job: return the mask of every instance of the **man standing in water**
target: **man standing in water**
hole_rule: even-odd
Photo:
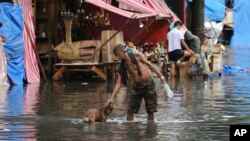
[[[152,64],[142,55],[138,53],[127,53],[125,50],[124,46],[120,44],[118,44],[113,50],[113,52],[116,56],[121,61],[119,69],[119,73],[114,90],[113,89],[112,97],[107,101],[107,105],[105,106],[112,106],[114,99],[114,98],[118,93],[122,84],[127,85],[128,76],[127,72],[128,72],[131,79],[131,87],[129,99],[127,115],[127,120],[132,122],[134,113],[138,113],[142,100],[143,99],[144,99],[147,112],[148,116],[148,121],[154,121],[154,112],[157,112],[157,96],[155,90],[155,84],[153,80],[153,77],[150,71],[150,70],[155,73],[160,77],[162,83],[166,83],[165,78],[157,68]]]

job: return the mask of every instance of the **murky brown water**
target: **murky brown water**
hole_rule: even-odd
[[[159,84],[159,80],[156,79],[158,95],[158,111],[155,116],[157,121],[153,123],[147,122],[146,118],[145,108],[142,106],[139,113],[135,115],[135,119],[132,123],[125,120],[126,112],[126,102],[125,87],[117,97],[115,103],[115,109],[106,122],[101,123],[87,124],[82,122],[83,113],[89,108],[94,107],[100,107],[104,105],[111,94],[112,89],[112,85],[99,82],[86,82],[82,81],[72,82],[51,82],[47,84],[35,85],[37,84],[31,84],[24,86],[15,86],[11,88],[0,86],[0,140],[22,140],[33,141],[37,140],[46,141],[52,141],[63,140],[67,141],[78,140],[112,140],[116,141],[123,140],[155,140],[182,141],[225,140],[229,140],[229,124],[250,123],[250,98],[249,94],[250,88],[249,82],[250,78],[250,74],[241,71],[241,73],[227,74],[220,77],[214,76],[205,81],[195,81],[185,80],[177,81],[171,84],[172,89],[176,95],[170,99],[165,98],[162,94],[162,90]],[[248,56],[250,50],[238,50],[234,52],[233,56],[229,54],[224,56],[225,64],[235,65],[236,64],[246,67],[250,66],[250,58]],[[234,57],[242,59],[240,61]]]

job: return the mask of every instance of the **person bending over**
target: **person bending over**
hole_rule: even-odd
[[[133,52],[134,53],[127,53],[125,50],[124,46],[120,44],[118,44],[113,50],[113,52],[116,56],[121,62],[119,68],[119,72],[118,76],[111,98],[107,101],[107,105],[105,106],[112,106],[115,97],[118,93],[122,84],[127,85],[128,77],[128,72],[131,79],[131,89],[128,91],[129,95],[129,100],[127,114],[127,118],[128,122],[133,120],[133,115],[134,113],[138,113],[142,100],[144,98],[146,110],[148,115],[148,121],[154,121],[154,112],[157,112],[157,97],[155,89],[155,84],[153,80],[153,77],[150,71],[150,70],[155,73],[160,77],[162,83],[166,83],[165,78],[158,69],[158,68],[149,62],[142,54]]]

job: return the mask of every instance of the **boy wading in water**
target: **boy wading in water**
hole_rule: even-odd
[[[142,100],[143,99],[144,99],[147,112],[148,116],[148,121],[154,121],[154,112],[157,112],[157,96],[155,90],[155,84],[153,80],[153,77],[150,71],[150,70],[155,73],[160,77],[162,83],[165,83],[165,78],[157,68],[147,60],[146,59],[145,57],[138,53],[127,53],[125,50],[124,46],[120,44],[118,44],[113,50],[113,52],[116,56],[121,61],[119,69],[119,73],[114,90],[113,91],[112,96],[107,102],[107,106],[111,105],[112,106],[114,98],[118,93],[122,84],[127,85],[126,81],[128,80],[128,76],[127,72],[129,73],[132,79],[132,83],[130,92],[127,115],[127,120],[132,122],[134,113],[138,113]]]

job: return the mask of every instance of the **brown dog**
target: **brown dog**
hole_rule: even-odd
[[[100,122],[105,121],[108,115],[110,115],[113,110],[113,107],[108,106],[110,107],[97,108],[92,108],[90,109],[85,113],[83,118],[84,122],[89,122],[87,123],[94,122]]]

